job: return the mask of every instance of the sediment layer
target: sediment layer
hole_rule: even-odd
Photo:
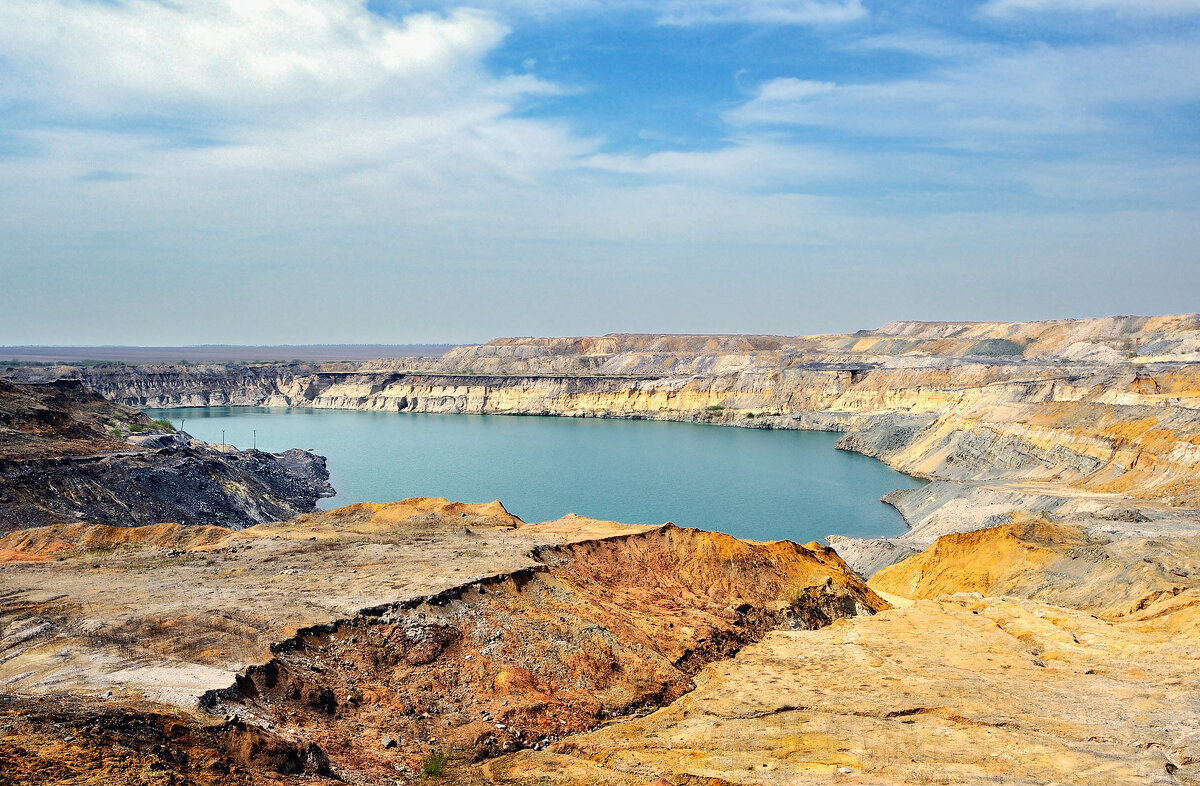
[[[934,481],[927,488],[892,499],[912,530],[896,541],[831,541],[864,574],[928,546],[939,535],[994,525],[1015,509],[1039,510],[1095,527],[1130,505],[1166,530],[1200,509],[1200,316],[1186,315],[1022,323],[893,323],[873,331],[814,337],[616,335],[592,338],[498,339],[483,345],[456,348],[440,359],[382,359],[355,368],[294,365],[97,367],[16,370],[23,374],[77,377],[115,401],[138,407],[248,405],[452,413],[524,414],[681,420],[747,427],[847,431],[839,446],[877,457],[903,472]]]

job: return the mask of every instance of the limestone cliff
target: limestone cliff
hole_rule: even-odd
[[[941,534],[999,524],[1013,510],[1032,509],[1085,520],[1132,503],[1164,525],[1200,507],[1200,315],[1015,323],[895,323],[854,334],[804,337],[612,335],[592,338],[498,339],[483,345],[457,348],[440,359],[398,359],[332,366],[286,364],[19,369],[12,373],[73,376],[117,402],[136,407],[243,405],[361,409],[404,412],[524,414],[681,420],[748,427],[847,431],[840,447],[874,456],[903,471],[935,481],[921,491],[893,500],[913,529],[900,543],[837,542],[865,573],[890,559],[925,547]]]

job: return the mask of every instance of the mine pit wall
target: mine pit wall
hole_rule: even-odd
[[[925,358],[916,367],[779,361],[772,367],[756,355],[695,361],[712,372],[702,376],[673,376],[666,357],[634,366],[645,374],[608,375],[447,373],[436,363],[361,364],[357,369],[297,364],[61,368],[18,372],[75,376],[116,402],[136,407],[231,406],[307,407],[400,412],[546,415],[667,420],[747,427],[847,432],[837,447],[870,455],[907,474],[935,482],[918,504],[896,504],[911,529],[904,537],[906,548],[923,548],[940,535],[994,525],[1015,509],[1040,510],[1057,514],[1144,503],[1169,515],[1200,507],[1200,364],[1084,364]],[[850,555],[846,540],[838,541],[843,554]],[[877,562],[878,554],[857,567]]]
[[[839,447],[871,455],[912,476],[963,483],[1018,480],[1062,484],[1086,491],[1145,496],[1179,507],[1200,498],[1200,367],[1193,364],[1117,366],[956,361],[918,368],[891,368],[871,365],[787,364],[702,376],[677,376],[661,372],[654,376],[496,375],[404,371],[328,370],[304,365],[104,367],[77,368],[69,371],[113,401],[136,407],[233,406],[303,407],[403,412],[549,415],[670,420],[765,428],[852,431]]]
[[[415,773],[435,750],[468,762],[527,747],[538,748],[563,736],[591,729],[615,717],[646,712],[672,702],[694,687],[692,678],[706,663],[727,658],[777,628],[815,629],[842,617],[873,613],[887,607],[830,549],[789,544],[750,544],[727,536],[667,525],[651,531],[535,551],[538,567],[481,580],[427,598],[365,610],[354,618],[308,628],[272,648],[272,661],[246,670],[229,689],[206,693],[201,702],[208,710],[316,742],[338,770]]]
[[[317,500],[332,494],[324,459],[296,450],[279,455],[252,451],[225,453],[209,447],[186,446],[124,455],[77,457],[0,462],[0,536],[22,528],[71,521],[120,526],[137,526],[169,521],[192,525],[213,524],[239,529],[259,523],[290,518],[313,509]]]

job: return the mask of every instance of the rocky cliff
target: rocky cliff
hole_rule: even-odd
[[[34,385],[0,382],[0,533],[49,523],[77,521],[124,526],[170,521],[185,524],[217,524],[234,527],[287,518],[313,509],[317,498],[331,495],[324,459],[297,449],[276,455],[255,451],[224,450],[169,431],[140,412],[111,403],[73,380]]]
[[[899,541],[836,541],[838,549],[865,573],[929,545],[938,535],[996,524],[1014,510],[1032,509],[1094,523],[1131,504],[1165,527],[1200,508],[1200,315],[1016,323],[896,323],[853,334],[803,337],[613,335],[593,338],[499,339],[480,346],[459,347],[437,360],[385,359],[353,367],[296,365],[107,367],[19,369],[20,374],[76,377],[118,403],[139,407],[242,405],[363,409],[406,412],[525,414],[682,420],[748,427],[847,431],[839,447],[872,455],[905,472],[935,481],[920,491],[891,499],[913,529]]]

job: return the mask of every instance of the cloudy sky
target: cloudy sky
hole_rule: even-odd
[[[375,0],[5,0],[0,5],[0,343],[140,344],[476,341],[499,335],[591,334],[614,331],[811,333],[873,327],[891,319],[1026,319],[1200,310],[1200,0],[971,0],[479,0],[469,5]]]

